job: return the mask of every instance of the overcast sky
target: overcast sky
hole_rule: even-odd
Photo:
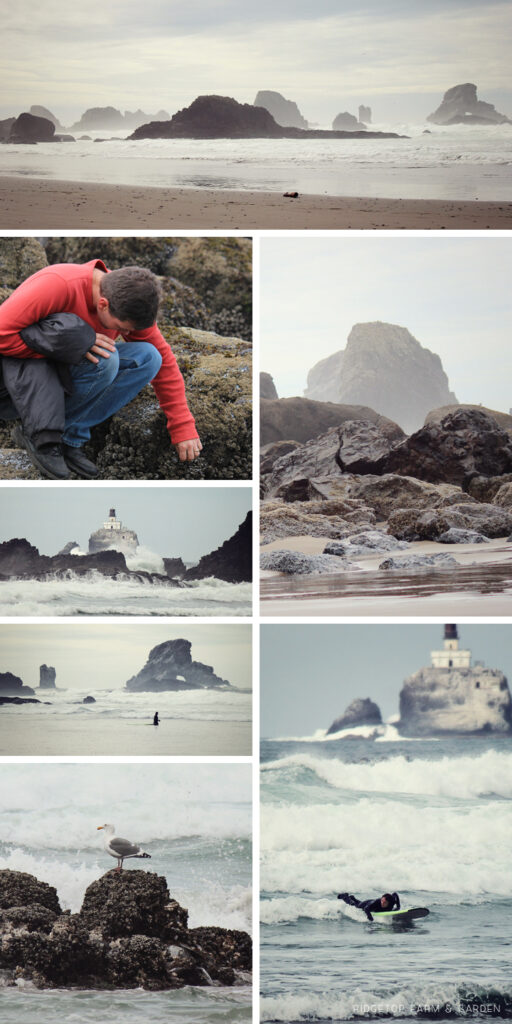
[[[56,686],[65,688],[90,689],[123,687],[128,679],[142,669],[152,648],[166,641],[182,638],[190,640],[192,659],[212,666],[216,674],[238,688],[251,689],[252,663],[251,627],[244,624],[209,624],[164,625],[160,623],[130,624],[112,624],[108,621],[102,624],[77,623],[33,625],[23,624],[0,625],[0,672],[9,671],[22,678],[25,684],[34,687],[39,686],[39,668],[43,663],[56,668]]]
[[[261,630],[261,737],[310,736],[318,729],[327,729],[355,697],[368,697],[379,705],[384,719],[398,712],[400,690],[404,679],[422,667],[430,665],[430,651],[443,648],[444,625],[381,624],[302,625],[264,625]],[[488,667],[502,669],[512,686],[512,625],[475,625],[467,624],[459,625],[460,647],[472,649],[474,660],[484,661]]]
[[[184,561],[194,561],[215,549],[234,534],[252,506],[252,493],[249,487],[150,487],[113,487],[92,485],[87,487],[3,487],[0,511],[0,542],[18,537],[25,538],[38,548],[41,554],[54,555],[68,542],[74,540],[87,552],[90,534],[102,526],[112,506],[126,528],[136,531],[140,545],[163,557],[182,557]]]
[[[384,321],[407,328],[422,346],[440,355],[451,388],[461,403],[478,403],[507,413],[512,403],[510,384],[512,321],[512,239],[492,237],[389,237],[366,232],[365,237],[302,237],[300,247],[293,238],[265,238],[261,240],[261,369],[273,375],[279,397],[303,395],[309,370],[320,360],[344,348],[352,326],[360,322]]]
[[[4,85],[2,91],[3,116],[17,113],[35,103],[45,104],[67,125],[87,107],[113,105],[123,110],[141,108],[150,113],[166,107],[171,114],[203,93],[230,95],[243,102],[253,102],[258,89],[275,89],[298,103],[306,119],[329,124],[338,112],[348,109],[356,112],[359,103],[371,103],[376,121],[422,119],[436,107],[447,88],[469,81],[478,84],[480,97],[511,114],[510,57],[511,18],[508,0],[483,3],[479,0],[318,0],[314,5],[306,0],[223,0],[214,4],[209,0],[147,0],[142,4],[129,0],[89,0],[86,8],[60,0],[24,0],[23,4],[4,6],[2,32]]]

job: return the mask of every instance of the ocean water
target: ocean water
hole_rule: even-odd
[[[370,126],[375,131],[392,131],[410,137],[397,139],[293,140],[127,140],[119,133],[97,132],[102,144],[89,141],[31,146],[2,146],[0,152],[0,174],[77,181],[145,186],[273,191],[292,187],[305,194],[410,198],[512,200],[512,125],[441,127],[425,124],[382,124]]]
[[[170,894],[189,910],[189,926],[212,925],[251,931],[251,771],[249,765],[180,765],[2,764],[0,867],[28,872],[56,887],[62,908],[79,911],[86,887],[116,864],[103,848],[97,826],[111,820],[120,834],[139,842],[153,859],[126,863],[125,871],[133,864],[166,876]],[[39,991],[29,984],[1,988],[0,1000],[2,1024],[53,1024],[54,1020],[84,1024],[113,1020],[136,1024],[179,1024],[190,1021],[199,1024],[215,1024],[219,1020],[240,1024],[251,1020],[251,980],[244,974],[236,987],[185,988],[176,992],[153,993],[140,990],[109,992],[59,990]]]
[[[70,571],[64,577],[47,581],[10,579],[0,583],[0,616],[146,615],[155,616],[249,616],[252,608],[252,586],[248,583],[232,584],[213,578],[188,582],[178,588],[159,583],[139,582],[129,578],[112,580],[95,571],[81,577]]]
[[[261,876],[261,1020],[278,1022],[377,1020],[399,1021],[512,1018],[512,877],[510,867],[512,840],[512,742],[510,738],[451,738],[403,741],[391,726],[379,740],[338,738],[328,742],[313,738],[267,741],[262,743]],[[362,899],[397,890],[403,906],[427,906],[431,914],[408,928],[368,922],[362,912],[337,900],[337,892],[348,891]]]
[[[252,692],[237,690],[204,690],[151,693],[129,693],[121,689],[97,689],[81,690],[70,688],[55,690],[35,690],[35,698],[45,703],[38,705],[4,705],[0,707],[0,755],[127,755],[136,756],[159,755],[252,755]],[[159,712],[160,723],[157,729],[152,723],[155,710]],[[94,696],[95,704],[84,704],[83,700],[88,695]]]

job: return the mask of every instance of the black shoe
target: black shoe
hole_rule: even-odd
[[[89,479],[95,478],[99,475],[99,471],[96,465],[84,455],[80,447],[71,446],[64,443],[62,447],[64,459],[66,464],[70,470],[79,476]]]
[[[63,457],[61,446],[57,443],[51,443],[45,444],[38,448],[24,432],[21,425],[17,424],[14,428],[12,437],[19,447],[24,448],[33,464],[46,479],[66,480],[70,478],[70,472]]]

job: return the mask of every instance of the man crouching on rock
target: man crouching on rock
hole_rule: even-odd
[[[99,258],[83,264],[62,264],[45,267],[24,281],[0,307],[0,352],[4,386],[11,401],[9,416],[2,402],[0,417],[19,416],[22,424],[15,427],[13,438],[22,446],[43,476],[53,479],[68,479],[72,473],[92,480],[99,471],[80,449],[90,438],[90,428],[110,417],[132,400],[149,381],[167,418],[168,429],[181,461],[194,461],[202,448],[186,399],[184,382],[172,350],[155,324],[161,295],[159,281],[148,269],[127,267],[110,272]]]

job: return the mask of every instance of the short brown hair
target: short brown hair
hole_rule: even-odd
[[[160,283],[153,273],[147,269],[135,266],[127,266],[102,275],[100,283],[100,294],[108,300],[111,314],[119,320],[132,322],[134,327],[139,330],[151,327],[155,323],[162,295]]]

